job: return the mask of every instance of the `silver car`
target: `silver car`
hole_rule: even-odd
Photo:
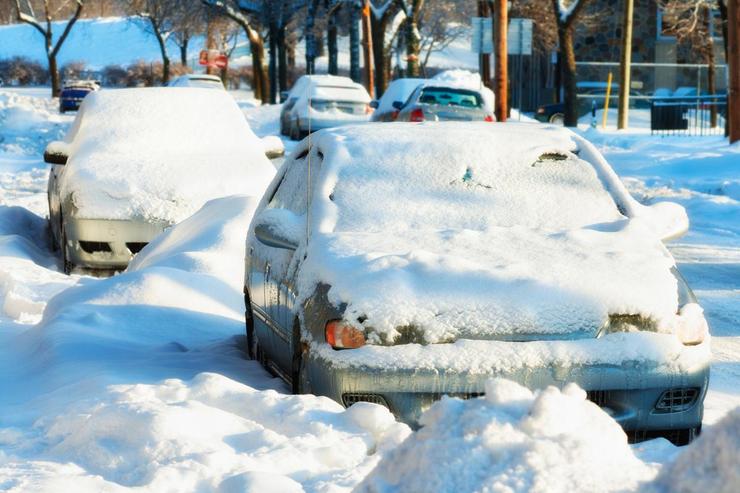
[[[405,103],[393,102],[393,107],[399,110],[396,121],[416,122],[427,121],[483,121],[494,122],[493,113],[487,108],[483,95],[478,91],[471,89],[437,84],[432,81],[416,88]]]
[[[444,394],[467,399],[483,394],[487,378],[504,377],[535,389],[576,382],[636,440],[660,434],[680,443],[691,440],[700,430],[709,375],[709,334],[699,305],[662,243],[685,232],[689,224],[684,210],[676,204],[641,205],[634,200],[593,145],[565,129],[531,124],[444,123],[413,125],[393,123],[324,130],[299,144],[266,191],[248,232],[245,271],[246,330],[249,354],[291,385],[294,392],[323,394],[346,406],[362,401],[384,405],[403,421],[416,426],[421,413]],[[653,295],[649,278],[663,279],[656,300],[683,328],[663,333],[654,320],[634,307]],[[582,287],[587,280],[595,291],[610,293],[605,298]],[[582,240],[599,238],[599,250]],[[590,319],[591,305],[604,313]],[[555,260],[572,249],[569,261]],[[553,323],[538,323],[538,312]]]

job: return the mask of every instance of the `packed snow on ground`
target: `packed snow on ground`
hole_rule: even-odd
[[[299,297],[310,295],[318,282],[330,285],[329,298],[334,304],[347,303],[347,319],[362,317],[372,343],[388,343],[401,336],[398,327],[412,327],[423,336],[415,342],[448,342],[459,338],[492,339],[505,335],[574,333],[590,338],[616,314],[638,314],[652,321],[659,331],[674,332],[678,307],[676,280],[670,270],[673,260],[654,233],[639,220],[627,221],[614,203],[630,204],[626,192],[602,181],[597,166],[575,156],[576,142],[569,131],[529,124],[509,124],[505,127],[482,124],[435,124],[409,127],[403,124],[378,124],[337,129],[314,138],[314,144],[326,157],[316,181],[311,240],[306,247],[307,258],[298,275]],[[562,159],[539,159],[557,152]]]
[[[75,216],[81,218],[127,219],[134,218],[175,223],[194,213],[210,198],[241,193],[261,196],[276,171],[265,155],[263,143],[254,135],[232,97],[224,91],[184,88],[138,88],[94,92],[85,98],[77,118],[65,139],[70,157],[61,176],[59,189],[63,201],[70,196],[76,208]]]
[[[444,399],[423,418],[427,426],[414,434],[381,407],[366,403],[347,410],[325,398],[288,395],[286,387],[244,356],[242,282],[244,235],[258,199],[240,196],[215,200],[147,246],[124,273],[108,279],[61,275],[44,236],[46,166],[39,160],[45,139],[58,139],[71,119],[56,120],[51,103],[20,98],[0,109],[1,119],[18,106],[34,114],[32,127],[0,127],[5,140],[0,167],[0,273],[12,272],[14,289],[0,291],[0,302],[11,308],[0,315],[0,490],[19,492],[97,491],[344,492],[361,485],[360,491],[407,491],[428,477],[422,491],[433,491],[432,484],[453,485],[452,492],[496,482],[522,492],[543,484],[571,492],[599,489],[709,492],[717,485],[729,492],[736,482],[738,411],[730,412],[740,401],[736,386],[740,348],[729,343],[738,337],[737,321],[736,224],[721,218],[737,205],[712,187],[704,190],[692,162],[696,156],[717,175],[731,174],[734,150],[717,141],[648,140],[601,147],[626,175],[638,176],[637,167],[648,164],[651,178],[636,178],[630,185],[646,202],[662,195],[680,197],[698,230],[674,248],[707,311],[716,334],[712,382],[708,402],[712,414],[698,443],[680,450],[661,439],[629,447],[616,424],[573,387],[532,393],[510,382],[491,382],[485,399]],[[245,110],[256,123],[276,134],[278,107]],[[670,174],[683,167],[691,170],[672,183]]]

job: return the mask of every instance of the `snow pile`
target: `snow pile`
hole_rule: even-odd
[[[42,154],[44,147],[49,140],[54,140],[61,137],[71,118],[59,114],[57,101],[46,98],[39,98],[9,91],[0,90],[0,156],[5,153],[21,156],[33,156]]]
[[[574,384],[568,385],[561,391],[554,387],[535,393],[508,380],[491,380],[486,384],[486,397],[467,401],[447,397],[436,403],[422,418],[422,428],[384,458],[376,468],[356,490],[365,493],[473,491],[549,492],[596,491],[618,491],[633,490],[655,475],[655,470],[635,457],[620,426],[596,405],[586,400],[586,393]]]
[[[654,485],[653,491],[669,493],[735,493],[740,485],[740,407],[728,413],[721,421],[704,432],[697,441],[680,453],[677,458],[662,469]]]
[[[486,110],[490,112],[494,110],[495,97],[492,90],[484,86],[479,73],[462,69],[445,70],[434,76],[428,84],[432,85],[436,82],[442,82],[449,86],[479,91],[483,97]]]
[[[79,218],[140,219],[155,221],[177,222],[197,211],[208,199],[235,194],[261,195],[274,174],[274,168],[264,154],[263,145],[252,132],[231,96],[224,91],[184,88],[150,88],[95,92],[85,98],[79,114],[66,139],[70,148],[70,158],[61,179],[60,189],[63,198],[71,195]]]
[[[344,316],[350,321],[362,316],[372,343],[388,343],[400,335],[399,328],[407,327],[424,335],[413,342],[432,343],[458,339],[574,333],[592,338],[612,314],[639,314],[653,321],[659,330],[673,332],[677,308],[677,283],[670,270],[673,260],[658,238],[641,221],[628,221],[620,213],[593,166],[575,156],[576,144],[571,132],[526,124],[494,126],[483,123],[466,125],[442,124],[405,125],[393,124],[331,130],[313,138],[326,157],[319,177],[311,217],[316,221],[299,281],[301,296],[310,296],[317,282],[330,284],[329,301],[349,304]],[[629,199],[621,184],[608,183],[613,195],[623,204]]]
[[[256,362],[246,360],[242,350],[244,330],[242,288],[243,238],[258,200],[237,196],[215,200],[147,246],[123,274],[104,280],[86,279],[50,300],[41,323],[26,331],[0,331],[0,347],[8,348],[0,360],[0,486],[16,491],[124,491],[141,486],[140,491],[234,491],[250,485],[266,492],[303,491],[348,491],[375,466],[383,453],[411,433],[407,426],[397,423],[384,407],[367,404],[348,410],[325,397],[285,395],[282,383],[269,377]]]

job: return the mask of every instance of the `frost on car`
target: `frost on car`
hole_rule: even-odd
[[[709,335],[704,315],[662,241],[687,231],[687,213],[677,204],[659,203],[649,207],[636,203],[599,152],[588,142],[567,130],[533,124],[438,123],[355,126],[319,132],[310,144],[305,140],[285,163],[267,191],[248,233],[246,271],[247,333],[250,352],[271,370],[291,382],[295,391],[326,395],[347,406],[362,400],[382,404],[407,423],[415,424],[423,411],[444,394],[465,398],[482,394],[486,379],[503,376],[535,389],[575,382],[637,439],[660,432],[680,441],[692,438],[700,426],[709,371]]]
[[[63,142],[53,142],[46,148],[45,160],[52,165],[48,189],[52,243],[60,249],[65,270],[69,272],[74,266],[96,269],[124,269],[132,257],[165,228],[191,215],[210,199],[234,194],[261,195],[274,175],[274,168],[264,155],[264,145],[252,132],[234,100],[226,92],[187,88],[149,88],[93,92],[84,99],[75,121]]]

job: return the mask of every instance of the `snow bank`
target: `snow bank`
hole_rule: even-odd
[[[696,442],[681,452],[676,459],[662,469],[651,491],[669,493],[735,493],[740,485],[740,407],[730,412],[718,423],[703,432]]]
[[[101,91],[90,94],[84,101],[75,123],[65,139],[71,146],[71,155],[61,179],[60,188],[62,197],[71,196],[76,209],[75,216],[82,218],[131,219],[177,222],[191,215],[210,199],[235,194],[261,195],[274,174],[274,168],[264,154],[263,145],[251,131],[233,99],[224,91],[184,88],[150,88]]]
[[[596,405],[586,400],[586,393],[573,383],[560,391],[553,386],[534,394],[528,389],[508,380],[491,380],[486,384],[486,397],[467,401],[448,397],[437,403],[421,418],[423,427],[386,456],[355,491],[368,493],[478,491],[538,492],[615,491],[635,490],[641,483],[651,479],[656,471],[636,457],[627,442],[627,437],[617,423]]]
[[[387,343],[400,335],[398,328],[408,327],[424,333],[416,342],[431,343],[466,338],[497,338],[508,336],[580,334],[592,338],[612,314],[639,314],[654,321],[660,330],[673,331],[677,309],[677,283],[670,271],[673,260],[656,235],[638,221],[628,221],[621,215],[593,166],[575,156],[575,137],[567,130],[523,124],[492,125],[483,123],[466,125],[444,124],[403,125],[393,124],[333,130],[319,134],[313,140],[327,157],[321,170],[311,216],[316,221],[299,281],[301,296],[309,296],[318,281],[330,284],[329,301],[348,304],[345,316],[348,320],[364,316],[372,343]],[[622,203],[629,198],[618,180],[607,186]],[[539,160],[541,156],[555,153],[562,158]]]
[[[47,98],[40,98],[18,93],[11,91],[4,91],[0,87],[0,156],[6,153],[18,156],[33,156],[42,154],[47,141],[60,138],[72,117],[60,115],[58,111],[58,102]]]

